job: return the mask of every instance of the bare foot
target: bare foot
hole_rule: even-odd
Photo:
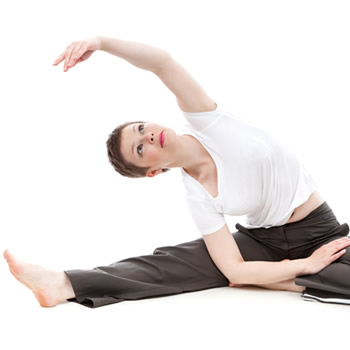
[[[56,305],[66,299],[75,297],[72,287],[68,278],[63,271],[57,271],[49,270],[41,266],[22,262],[16,258],[7,250],[5,250],[3,255],[7,261],[10,271],[15,278],[31,290],[34,294],[41,306],[46,307],[51,307]]]

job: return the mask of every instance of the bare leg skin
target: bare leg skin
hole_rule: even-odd
[[[39,265],[24,263],[16,258],[6,249],[3,254],[4,258],[6,259],[11,273],[17,280],[30,289],[34,294],[41,306],[46,307],[52,307],[65,300],[70,298],[74,298],[75,296],[72,286],[66,274],[62,271],[56,271],[47,269]]]

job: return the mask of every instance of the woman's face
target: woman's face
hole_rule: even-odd
[[[122,130],[121,141],[121,152],[124,158],[129,162],[141,167],[146,167],[150,168],[146,176],[154,176],[161,172],[161,169],[170,167],[174,161],[176,152],[176,142],[177,140],[175,131],[160,125],[152,123],[135,123],[127,126]]]

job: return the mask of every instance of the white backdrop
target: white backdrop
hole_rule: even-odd
[[[341,223],[350,221],[349,151],[350,81],[349,10],[347,1],[251,1],[105,1],[31,1],[1,2],[0,9],[1,47],[0,156],[1,161],[0,190],[0,249],[9,248],[22,259],[59,269],[89,268],[141,254],[149,254],[158,246],[176,244],[200,237],[187,210],[180,171],[176,169],[153,179],[131,179],[120,177],[108,163],[105,142],[110,132],[122,122],[142,119],[173,127],[180,131],[185,122],[173,96],[153,73],[140,70],[120,59],[102,52],[95,52],[89,60],[64,73],[62,65],[56,68],[51,64],[72,41],[98,35],[143,42],[166,49],[196,78],[215,101],[238,116],[278,136],[300,156]],[[19,284],[10,277],[5,264],[1,264],[1,275],[6,281],[6,293],[23,298]],[[236,222],[243,222],[243,218],[228,218],[232,231]]]

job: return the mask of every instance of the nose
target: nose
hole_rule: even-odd
[[[155,136],[153,132],[150,132],[145,135],[147,141],[149,141],[152,145],[155,141]]]

